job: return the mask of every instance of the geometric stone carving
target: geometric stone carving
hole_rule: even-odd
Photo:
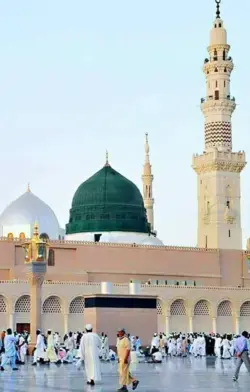
[[[171,304],[170,313],[171,316],[181,316],[186,315],[186,310],[184,302],[182,299],[177,299],[179,300],[176,300]]]
[[[29,313],[30,311],[31,306],[30,301],[30,296],[28,295],[23,295],[16,301],[15,306],[15,313]]]
[[[163,310],[162,305],[160,300],[157,300],[157,313],[158,315],[162,315],[163,314]]]
[[[84,313],[85,305],[85,301],[84,297],[77,297],[73,299],[70,304],[69,313],[75,313],[80,314]]]
[[[232,316],[232,306],[231,302],[226,300],[226,301],[221,302],[218,307],[217,312],[217,316]]]
[[[207,147],[222,146],[226,146],[230,148],[232,147],[232,137],[231,122],[219,121],[215,121],[217,122],[209,122],[205,123],[205,145],[207,149]]]
[[[209,316],[210,314],[209,305],[207,301],[205,300],[201,300],[197,302],[194,308],[194,316]]]
[[[62,309],[61,304],[59,297],[55,296],[51,296],[44,301],[43,306],[43,313],[62,313]]]
[[[0,295],[0,313],[6,313],[7,311],[7,305],[5,301],[5,298],[4,297]]]
[[[243,303],[240,309],[240,316],[250,316],[250,301],[247,301]]]

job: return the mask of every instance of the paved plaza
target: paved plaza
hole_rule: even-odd
[[[183,359],[179,358],[167,358],[162,365],[148,364],[144,364],[132,365],[133,372],[138,378],[140,382],[137,390],[145,392],[161,392],[165,391],[176,392],[192,392],[197,391],[201,392],[210,390],[216,392],[244,391],[249,390],[249,385],[250,379],[243,364],[238,383],[233,383],[232,378],[234,367],[234,360],[216,360],[212,358],[187,358]],[[103,379],[102,384],[93,387],[87,386],[84,371],[76,369],[75,365],[59,365],[41,366],[33,367],[29,365],[22,366],[18,372],[13,372],[9,369],[0,374],[0,392],[54,392],[58,391],[65,392],[71,391],[78,392],[86,391],[101,392],[111,392],[117,390],[118,384],[117,363],[102,364]]]

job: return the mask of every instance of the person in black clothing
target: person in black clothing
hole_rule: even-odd
[[[215,355],[214,350],[215,344],[215,340],[211,335],[210,333],[210,335],[206,335],[205,337],[206,341],[206,355],[209,356],[213,356]]]

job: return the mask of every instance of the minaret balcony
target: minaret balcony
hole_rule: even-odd
[[[232,63],[233,61],[233,59],[230,55],[229,57],[225,56],[214,55],[210,57],[210,60],[209,58],[205,58],[204,60],[204,64],[207,64],[212,62],[223,61],[227,61]]]
[[[240,173],[246,165],[245,153],[244,151],[234,152],[229,151],[227,152],[223,151],[219,151],[215,148],[214,150],[209,152],[205,152],[201,155],[193,155],[192,166],[196,173],[198,174],[206,172],[220,171],[231,172],[235,172]]]
[[[203,97],[201,99],[201,104],[202,104],[206,102],[211,101],[226,100],[230,101],[235,102],[235,97],[230,95],[224,96],[226,95],[222,95],[218,98],[217,98],[213,95],[209,95],[211,96]]]
[[[216,73],[229,73],[229,75],[232,71],[234,67],[234,65],[232,61],[228,59],[224,60],[222,58],[218,57],[217,56],[217,60],[213,60],[209,61],[208,59],[205,59],[203,67],[203,71],[206,75],[208,78],[208,75]]]

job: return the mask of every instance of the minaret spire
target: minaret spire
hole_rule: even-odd
[[[221,0],[215,0],[216,5],[217,7],[216,14],[216,18],[219,19],[220,19],[220,6]]]
[[[154,229],[154,211],[153,206],[154,208],[153,190],[152,186],[153,182],[153,178],[151,166],[150,161],[149,150],[148,133],[145,133],[145,160],[143,168],[142,180],[143,184],[143,194],[144,204],[147,214],[147,218],[150,225],[151,233]]]
[[[110,166],[109,163],[109,157],[108,150],[106,150],[106,159],[105,166]]]
[[[204,153],[193,157],[193,168],[198,176],[198,246],[204,248],[235,249],[242,249],[241,209],[240,202],[241,193],[240,188],[240,173],[246,164],[244,152],[232,152],[232,127],[231,118],[236,106],[235,98],[231,94],[230,81],[234,66],[232,58],[229,56],[230,46],[227,41],[227,33],[220,15],[220,6],[221,0],[215,0],[217,11],[210,34],[210,42],[208,48],[208,57],[204,60],[203,70],[206,80],[206,96],[201,99],[201,107],[204,117],[205,144]]]

